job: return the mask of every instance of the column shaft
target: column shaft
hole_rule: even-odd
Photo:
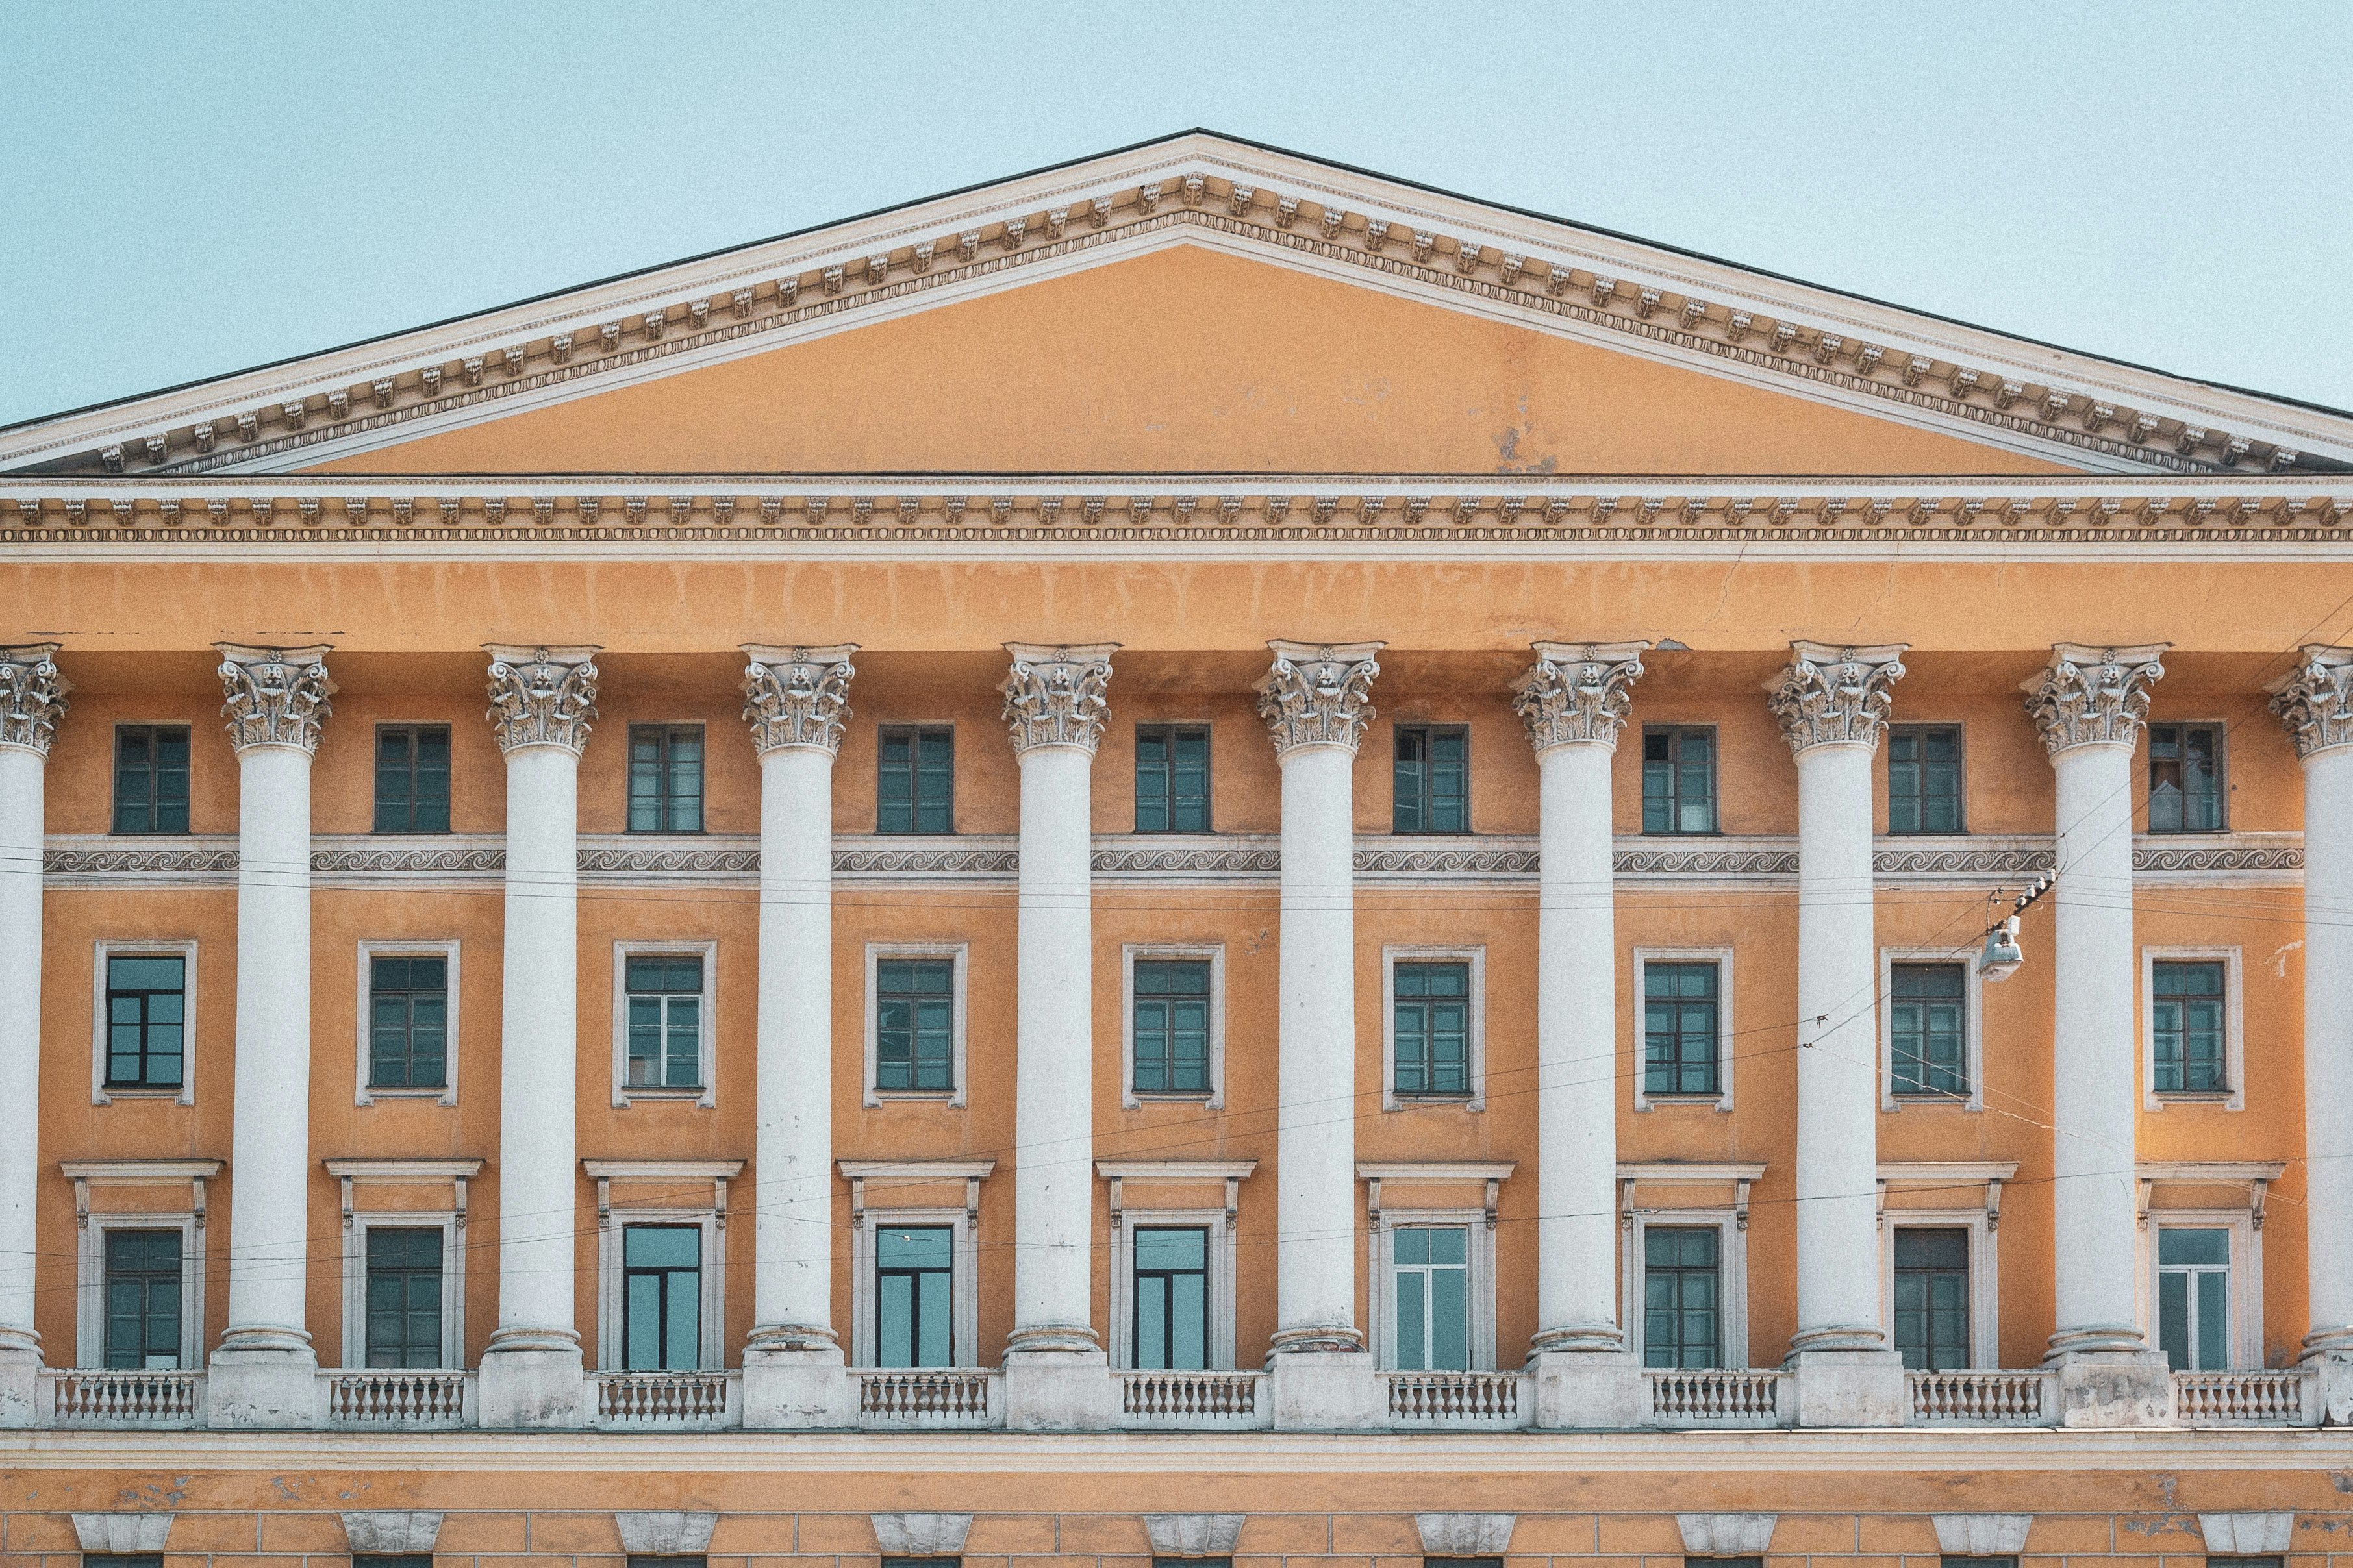
[[[833,1342],[831,1261],[833,1253],[831,1145],[832,981],[831,795],[834,752],[820,746],[778,746],[761,754],[761,854],[758,966],[755,1167],[756,1191],[754,1303],[755,1335],[787,1341]]]
[[[37,1289],[43,1273],[38,1235],[40,1055],[46,759],[70,687],[54,665],[55,644],[0,647],[0,1429],[30,1427],[35,1421],[41,1356],[37,1323]],[[70,1277],[62,1268],[49,1274],[54,1280]]]
[[[2353,1101],[2353,742],[2310,752],[2305,757],[2305,994],[2306,1214],[2309,1287],[2308,1352],[2353,1354],[2353,1116],[2347,1113]]]

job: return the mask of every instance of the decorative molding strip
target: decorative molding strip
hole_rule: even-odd
[[[1018,874],[1018,853],[1010,836],[991,838],[891,847],[887,839],[879,844],[871,839],[845,847],[838,837],[833,855],[834,872],[837,877],[890,879],[1010,879]]]
[[[1618,847],[1613,852],[1613,873],[1620,878],[1660,876],[1720,878],[1796,877],[1799,860],[1793,840],[1781,840],[1791,847],[1773,849],[1711,847],[1682,848]]]
[[[224,847],[181,847],[150,848],[44,847],[44,878],[68,879],[106,878],[187,877],[226,877],[234,879],[240,858],[232,836]]]
[[[484,876],[502,873],[506,863],[502,839],[492,837],[466,843],[429,847],[385,847],[313,848],[311,864],[314,877],[403,877]]]
[[[1206,879],[1267,879],[1280,876],[1280,843],[1271,836],[1261,836],[1243,848],[1208,837],[1180,845],[1154,845],[1149,847],[1138,847],[1138,841],[1120,840],[1109,847],[1099,838],[1092,858],[1092,869],[1097,875],[1142,878],[1174,877]]]
[[[577,854],[577,869],[581,874],[694,878],[747,878],[756,876],[760,857],[756,847],[593,847],[583,843]]]
[[[1376,877],[1396,876],[1435,878],[1509,876],[1534,877],[1538,869],[1539,853],[1528,839],[1507,841],[1515,847],[1377,848],[1357,847],[1354,856],[1354,868],[1359,875]]]

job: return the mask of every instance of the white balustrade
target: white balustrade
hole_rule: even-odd
[[[1915,1423],[1958,1423],[2039,1425],[2052,1418],[2048,1393],[2052,1374],[2041,1370],[1970,1369],[1907,1373],[1911,1394],[1911,1415]]]
[[[343,1369],[322,1372],[319,1377],[324,1388],[326,1417],[330,1426],[404,1427],[455,1427],[470,1423],[470,1374],[462,1369]]]
[[[200,1425],[205,1412],[205,1373],[200,1371],[164,1371],[76,1369],[42,1373],[41,1381],[51,1386],[51,1420],[58,1426],[96,1426],[137,1428],[170,1428]]]
[[[600,1427],[713,1427],[731,1424],[736,1414],[739,1374],[715,1370],[670,1372],[594,1372],[589,1374],[595,1389],[595,1418]]]
[[[1533,1400],[1523,1399],[1523,1385],[1529,1380],[1524,1373],[1446,1371],[1440,1372],[1383,1373],[1388,1388],[1387,1412],[1392,1423],[1407,1426],[1465,1426],[1514,1428],[1524,1424],[1523,1412],[1533,1410]]]
[[[1272,1412],[1264,1396],[1265,1373],[1230,1371],[1128,1371],[1117,1374],[1121,1389],[1120,1425],[1130,1429],[1156,1430],[1211,1428],[1250,1428],[1267,1426]]]
[[[1651,1415],[1656,1425],[1673,1426],[1773,1426],[1779,1423],[1784,1374],[1776,1369],[1652,1370],[1645,1373],[1651,1384]]]
[[[2305,1368],[2174,1373],[2172,1378],[2175,1422],[2186,1426],[2220,1425],[2317,1425],[2316,1419],[2306,1415],[2313,1373]]]
[[[923,1369],[881,1370],[859,1369],[850,1373],[858,1386],[857,1410],[861,1426],[971,1430],[994,1426],[1002,1418],[1001,1373],[987,1369]]]

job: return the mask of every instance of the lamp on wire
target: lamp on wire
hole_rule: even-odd
[[[1986,931],[1979,963],[1979,974],[1989,983],[2004,980],[2022,966],[2025,958],[2019,942],[2020,913],[2055,886],[2055,874],[2044,874],[2015,899],[2011,913],[1993,922]],[[1989,896],[1989,905],[1999,898],[1999,894]]]

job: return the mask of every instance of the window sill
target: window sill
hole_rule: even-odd
[[[1467,1091],[1460,1093],[1396,1093],[1391,1096],[1392,1107],[1398,1109],[1410,1109],[1423,1107],[1480,1109],[1482,1102],[1479,1096]]]
[[[2147,837],[2166,838],[2178,837],[2227,837],[2232,830],[2226,826],[2209,828],[2148,828],[2145,830]]]
[[[398,838],[419,837],[439,838],[456,836],[452,829],[394,829],[370,828],[367,837],[380,838]]]
[[[659,837],[702,837],[708,836],[708,829],[683,830],[667,828],[654,829],[624,828],[622,837],[636,838]]]
[[[100,1091],[111,1100],[175,1100],[186,1092],[184,1086],[162,1086],[142,1085],[126,1086],[104,1085]]]
[[[1649,838],[1717,838],[1727,837],[1720,828],[1705,830],[1643,830],[1635,837]]]
[[[2169,1104],[2230,1103],[2237,1098],[2236,1092],[2229,1089],[2209,1090],[2153,1090],[2153,1098],[2160,1102]]]
[[[867,1091],[871,1100],[882,1102],[903,1101],[926,1101],[953,1102],[957,1100],[956,1090],[949,1089],[871,1089]]]
[[[1196,1091],[1148,1090],[1132,1089],[1127,1096],[1131,1105],[1145,1105],[1159,1103],[1180,1104],[1213,1104],[1216,1098],[1214,1092],[1207,1089]]]
[[[362,1091],[372,1100],[438,1100],[448,1096],[450,1091],[448,1086],[403,1086],[392,1087],[369,1085]]]
[[[1965,827],[1950,830],[1898,830],[1891,829],[1883,836],[1891,838],[1914,839],[1926,838],[1942,839],[1958,839],[1972,837],[1971,832]]]
[[[1646,1091],[1641,1098],[1638,1110],[1663,1109],[1679,1107],[1700,1108],[1728,1111],[1731,1107],[1722,1091],[1701,1093],[1662,1093]]]
[[[696,1100],[704,1097],[711,1091],[703,1086],[623,1086],[617,1092],[627,1100]]]

